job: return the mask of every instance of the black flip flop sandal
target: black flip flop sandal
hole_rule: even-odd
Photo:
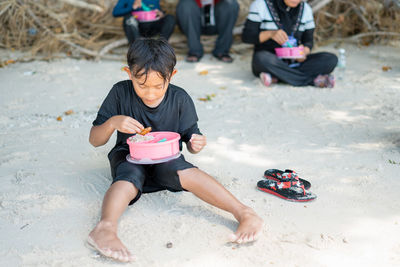
[[[257,184],[257,188],[262,191],[276,196],[289,201],[296,202],[307,202],[316,199],[316,195],[304,189],[304,187],[299,181],[295,179],[291,179],[291,181],[283,182],[279,182],[272,180],[260,180]]]
[[[276,169],[269,169],[264,172],[264,177],[267,179],[273,180],[279,182],[283,182],[288,178],[292,178],[292,177],[296,179],[296,178],[303,184],[305,189],[307,190],[311,187],[311,183],[308,181],[304,179],[298,177],[297,173],[295,171],[288,169],[287,169],[284,171]]]
[[[217,55],[214,55],[214,57],[223,62],[228,63],[232,63],[234,59],[228,54],[221,54]]]
[[[192,54],[188,54],[185,60],[186,60],[186,62],[192,63],[196,63],[200,61],[201,57],[197,55]]]

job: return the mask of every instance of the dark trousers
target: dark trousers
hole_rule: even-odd
[[[252,70],[254,75],[257,76],[262,72],[270,73],[271,75],[279,80],[294,86],[302,86],[313,85],[313,81],[319,74],[328,74],[332,72],[337,64],[337,56],[331,53],[326,52],[314,53],[307,56],[306,60],[297,67],[291,68],[289,66],[289,62],[279,59],[274,53],[267,51],[258,51],[253,54],[252,65]]]
[[[233,40],[232,32],[238,16],[239,9],[239,5],[236,0],[221,0],[216,4],[214,13],[215,15],[215,26],[203,27],[201,21],[202,14],[201,9],[194,0],[180,0],[176,9],[176,13],[178,25],[182,32],[186,35],[188,43],[190,55],[203,56],[203,47],[200,41],[200,35],[202,34],[209,35],[218,34],[213,54],[218,55],[228,54],[232,44]]]
[[[139,22],[135,19],[129,14],[124,17],[123,23],[123,27],[124,31],[130,45],[135,39],[136,39],[142,36],[145,37],[151,37],[157,34],[164,38],[168,40],[172,34],[174,30],[175,24],[176,24],[174,16],[170,15],[166,15],[162,18],[156,21],[148,22]]]

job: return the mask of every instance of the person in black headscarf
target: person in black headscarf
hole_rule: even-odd
[[[254,75],[260,77],[264,85],[269,86],[272,82],[281,81],[296,86],[301,86],[314,85],[318,87],[334,87],[334,77],[330,74],[334,69],[337,63],[337,58],[335,54],[324,52],[310,54],[313,46],[313,35],[315,26],[311,7],[306,3],[299,0],[254,0],[250,7],[249,12],[242,35],[242,40],[246,43],[254,44],[254,52],[252,60],[252,71]],[[279,48],[286,45],[293,46],[297,45],[304,48],[303,57],[294,59],[280,59],[275,54],[275,48]]]

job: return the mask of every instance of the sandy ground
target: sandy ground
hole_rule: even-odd
[[[137,204],[127,210],[120,222],[119,236],[139,259],[131,266],[394,266],[400,264],[400,178],[400,49],[391,47],[363,47],[347,46],[347,67],[344,77],[334,89],[300,88],[279,84],[266,89],[250,72],[250,55],[237,57],[234,64],[221,64],[207,55],[199,64],[189,64],[179,59],[173,83],[186,89],[195,101],[202,131],[208,138],[209,145],[198,155],[185,154],[189,160],[212,175],[245,203],[251,206],[265,219],[266,226],[259,241],[248,245],[227,244],[227,237],[237,226],[231,215],[205,204],[189,193],[173,193],[166,191],[144,195]],[[105,147],[93,148],[88,142],[89,130],[100,104],[113,84],[127,77],[122,70],[123,62],[99,62],[65,59],[46,62],[16,63],[0,69],[0,266],[118,266],[85,246],[86,237],[99,218],[102,198],[111,183],[107,154],[114,144],[114,138]],[[311,191],[318,195],[317,201],[307,203],[291,203],[257,190],[255,185],[267,168],[293,169],[312,182]],[[209,103],[196,100],[208,94],[217,94]],[[383,72],[381,66],[392,66],[392,71]],[[75,112],[67,117],[64,112],[71,109]],[[173,248],[165,248],[168,241],[173,243]],[[331,46],[319,50],[335,51]],[[198,74],[207,69],[208,75]]]

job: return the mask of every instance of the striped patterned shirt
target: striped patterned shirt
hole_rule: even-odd
[[[309,47],[311,49],[313,45],[313,34],[315,26],[314,20],[311,7],[305,2],[299,4],[299,13],[296,22],[291,25],[283,25],[277,9],[277,4],[273,1],[284,1],[282,0],[254,0],[250,6],[248,15],[242,35],[242,38],[245,43],[250,43],[255,44],[255,51],[261,50],[265,50],[273,52],[275,47],[281,47],[276,42],[270,39],[262,43],[259,42],[259,33],[262,31],[274,31],[282,28],[288,35],[292,35],[297,39],[299,43]]]

